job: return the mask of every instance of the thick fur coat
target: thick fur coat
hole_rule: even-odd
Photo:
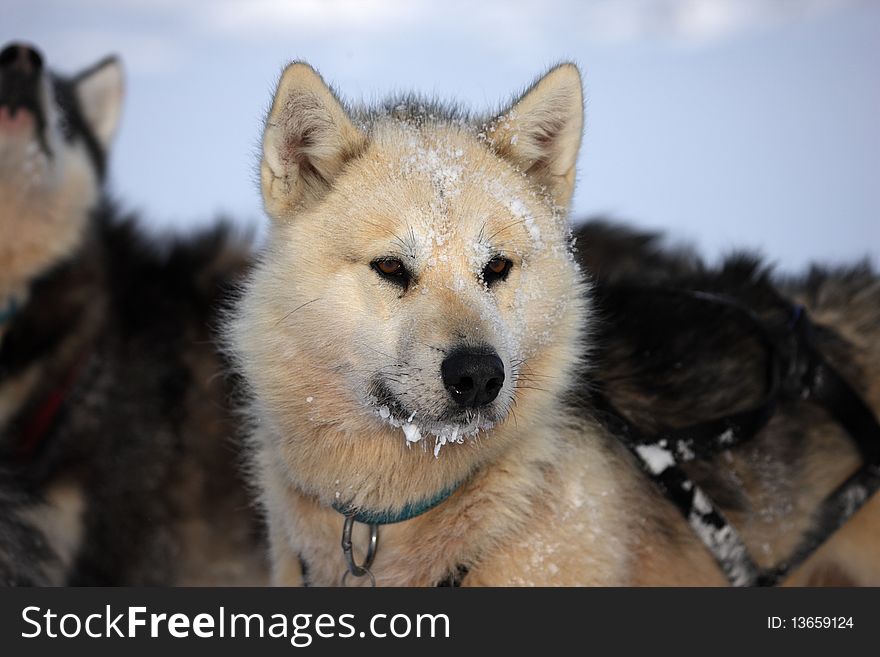
[[[714,393],[700,379],[678,382],[662,363],[646,360],[652,379],[626,369],[640,366],[640,326],[627,326],[626,296],[607,286],[638,267],[638,260],[604,260],[605,284],[591,284],[573,255],[567,217],[583,120],[580,77],[574,65],[557,66],[505,109],[488,117],[474,117],[415,98],[400,98],[374,109],[346,108],[311,68],[298,62],[285,69],[265,125],[261,174],[265,207],[272,220],[267,250],[248,281],[229,329],[230,348],[250,389],[252,470],[269,528],[275,584],[338,585],[347,569],[340,541],[345,511],[395,516],[452,488],[452,495],[420,516],[378,527],[378,552],[370,570],[378,585],[434,585],[464,572],[463,585],[554,585],[723,584],[726,580],[696,536],[592,414],[583,390],[606,384],[634,417],[643,402],[656,409],[655,388],[678,385],[665,412],[679,425],[739,399],[741,383]],[[723,498],[753,551],[772,561],[809,529],[811,504],[858,462],[835,426],[807,410],[791,408],[768,430],[775,435],[811,429],[802,466],[795,467],[779,452],[796,439],[764,438],[733,458],[732,477],[747,478],[745,490]],[[877,583],[878,507],[875,499],[804,568],[799,582],[844,573],[846,581]],[[775,299],[754,267],[709,274],[683,253],[664,255],[647,240],[633,245],[625,236],[620,246],[669,278],[705,275],[714,286],[755,285],[756,305],[772,316]],[[876,315],[838,329],[825,340],[833,358],[877,407]],[[451,360],[464,350],[475,363],[488,357],[503,367],[484,403],[462,403],[460,380],[447,376]],[[847,297],[864,305],[858,314],[876,314],[876,282],[869,275]],[[354,524],[355,559],[363,559],[368,537],[366,525]],[[678,334],[662,333],[673,356],[699,327]],[[821,323],[835,313],[814,294],[808,303]],[[708,352],[737,348],[737,335],[708,345]],[[714,472],[718,491],[733,482]],[[818,467],[833,454],[834,465]]]
[[[104,198],[103,183],[106,156],[120,112],[123,73],[112,58],[70,79],[47,73],[36,50],[15,43],[3,51],[0,73],[0,231],[0,306],[13,308],[0,327],[0,583],[101,585],[254,584],[265,582],[258,529],[240,478],[235,423],[229,409],[232,383],[214,346],[214,328],[221,296],[246,269],[248,250],[222,229],[180,240],[149,241]]]

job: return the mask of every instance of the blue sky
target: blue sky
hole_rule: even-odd
[[[840,262],[867,256],[880,265],[880,2],[852,0],[447,0],[430,2],[387,0],[193,1],[161,0],[5,0],[0,40],[23,39],[34,41],[61,72],[74,72],[112,51],[121,56],[127,69],[126,108],[111,167],[113,190],[152,227],[179,229],[212,221],[219,213],[251,226],[263,222],[255,176],[261,121],[280,68],[291,59],[309,60],[346,98],[367,100],[408,88],[455,99],[480,109],[495,108],[554,62],[570,58],[586,73],[587,122],[573,216],[600,214],[666,232],[674,239],[692,242],[711,258],[737,247],[758,248],[782,269],[792,271],[811,261]]]

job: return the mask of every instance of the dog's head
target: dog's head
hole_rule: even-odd
[[[584,310],[580,276],[571,255],[567,209],[572,194],[583,121],[581,79],[575,65],[556,66],[509,107],[487,119],[475,119],[411,97],[371,111],[346,109],[311,67],[297,62],[285,70],[266,123],[260,179],[266,210],[273,220],[268,250],[245,299],[232,337],[259,400],[274,415],[331,425],[351,435],[390,430],[412,442],[428,443],[436,449],[510,422],[524,406],[551,402],[562,393],[578,357]]]
[[[47,71],[41,53],[27,45],[13,42],[0,50],[0,196],[3,200],[0,210],[0,263],[0,295],[13,292],[75,250],[82,237],[89,213],[99,198],[108,148],[117,126],[122,100],[122,70],[117,60],[109,58],[71,78],[64,78]]]

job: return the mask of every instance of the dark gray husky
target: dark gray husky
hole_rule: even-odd
[[[658,236],[595,220],[578,228],[576,244],[582,265],[591,274],[597,311],[593,365],[581,399],[629,449],[635,462],[659,485],[655,524],[673,542],[682,531],[664,515],[675,506],[706,545],[731,582],[743,584],[880,584],[880,433],[880,279],[868,264],[836,269],[814,268],[799,278],[774,277],[754,256],[734,254],[717,267],[707,267],[691,250],[666,246]],[[670,467],[658,471],[656,458],[663,456]]]
[[[120,64],[112,57],[69,79],[46,71],[40,53],[24,44],[10,44],[0,51],[0,376],[0,584],[258,584],[265,581],[259,539],[237,470],[234,424],[227,410],[230,384],[213,344],[212,327],[220,294],[246,267],[246,251],[221,231],[157,246],[140,237],[129,221],[120,218],[103,193],[108,150],[120,116],[123,80]]]

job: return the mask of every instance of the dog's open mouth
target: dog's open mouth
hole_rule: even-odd
[[[47,121],[41,98],[44,84],[44,76],[40,69],[41,62],[24,61],[29,55],[19,53],[19,49],[14,46],[5,49],[0,55],[0,108],[0,134],[35,136],[40,148],[47,156],[51,155],[46,136]]]
[[[42,112],[36,99],[29,99],[25,102],[20,98],[0,92],[0,130],[3,134],[26,135],[35,137],[40,149],[48,156],[52,156],[46,137],[46,122],[44,113]]]
[[[24,130],[35,125],[35,120],[34,114],[29,108],[8,104],[0,104],[0,127],[9,130]]]
[[[434,438],[434,455],[438,457],[442,446],[452,443],[462,443],[467,439],[476,437],[479,433],[491,430],[502,418],[497,410],[444,411],[439,416],[433,417],[428,414],[408,409],[404,405],[388,388],[382,381],[373,381],[369,403],[379,418],[394,427],[400,428],[408,445],[415,443],[426,444],[426,438]]]
[[[36,97],[23,99],[0,91],[0,139],[4,135],[24,136],[35,140],[37,145],[46,157],[51,157],[52,153],[47,140],[45,115],[41,110]]]

